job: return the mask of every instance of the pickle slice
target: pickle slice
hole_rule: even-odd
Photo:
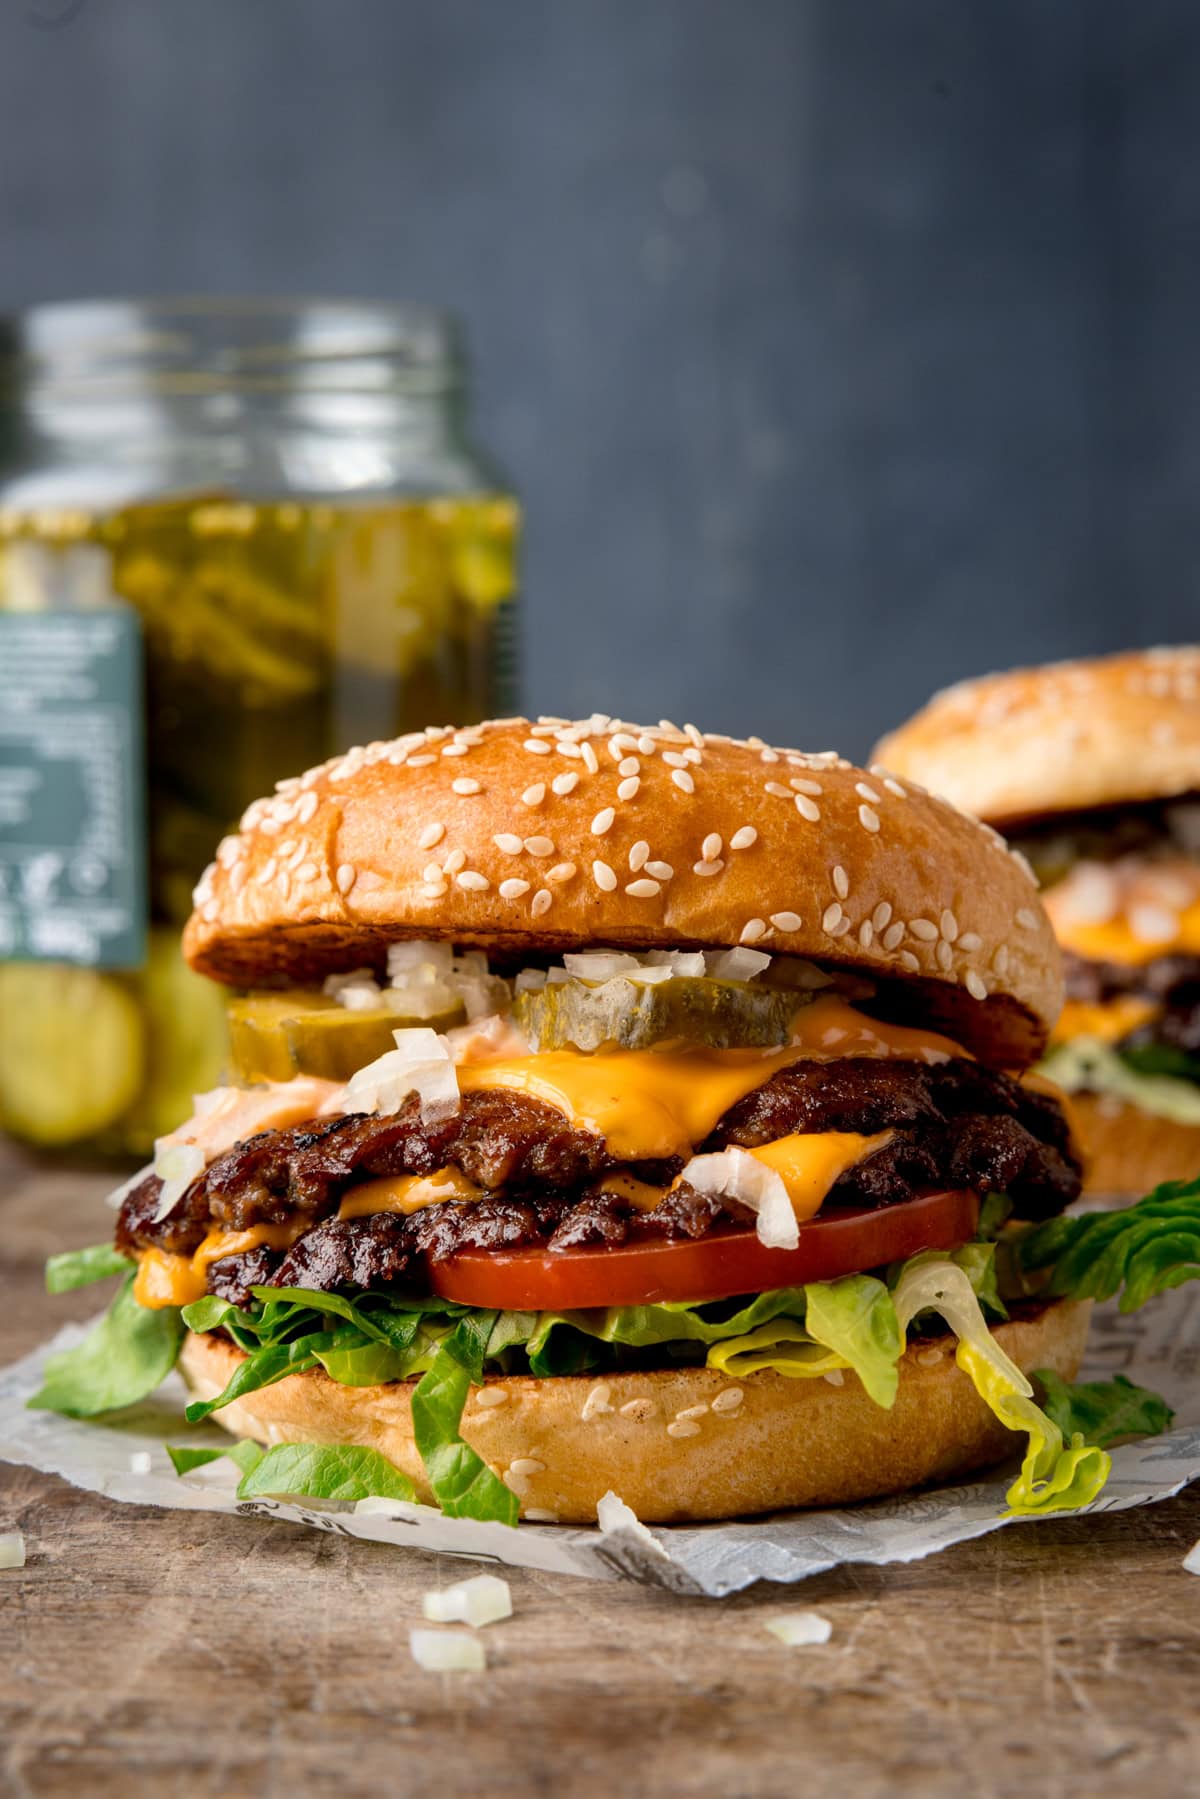
[[[114,1124],[134,1101],[141,1086],[145,1067],[145,1036],[139,1006],[119,979],[88,969],[55,963],[11,963],[0,967],[0,1126],[39,1146],[57,1147],[88,1138]]]
[[[394,1047],[393,1031],[411,1026],[425,1026],[441,1032],[463,1021],[462,1007],[432,1016],[415,1016],[385,1007],[364,1011],[349,1010],[329,995],[313,990],[295,990],[280,994],[256,993],[228,1001],[227,1007],[233,1073],[240,1081],[287,1080],[301,1073],[346,1082],[355,1071]]]
[[[588,1052],[610,1047],[637,1049],[675,1039],[715,1048],[776,1046],[788,1042],[792,1020],[803,995],[709,977],[676,977],[646,985],[618,976],[597,986],[575,979],[516,994],[513,1018],[537,1052],[571,1046]]]

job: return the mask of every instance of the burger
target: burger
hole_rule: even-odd
[[[1064,954],[1066,1003],[1055,1028],[1044,1072],[1072,1094],[1089,1156],[1087,1191],[1097,1195],[1129,1195],[1163,1180],[1195,1178],[1200,1165],[1200,648],[1188,647],[1138,652],[987,677],[951,688],[879,745],[875,755],[905,778],[915,778],[1002,830],[1033,868]]]
[[[1071,1410],[1092,1296],[1121,1281],[1120,1247],[1098,1259],[1063,1210],[1080,1190],[1080,1163],[1060,1097],[1026,1070],[1042,1050],[1061,1003],[1059,951],[1033,882],[994,833],[913,785],[822,755],[596,717],[500,721],[356,748],[254,803],[201,880],[183,942],[190,965],[228,988],[232,1071],[119,1194],[114,1244],[54,1258],[52,1288],[123,1272],[113,1307],[81,1345],[51,1360],[37,1404],[82,1417],[139,1401],[177,1364],[192,1394],[187,1416],[225,1425],[247,1494],[404,1495],[479,1519],[588,1522],[611,1491],[647,1521],[710,1519],[861,1499],[961,1476],[1023,1450],[1008,1502],[1019,1513],[1085,1504],[1103,1485],[1109,1458]],[[171,1446],[184,1470],[217,1451]]]

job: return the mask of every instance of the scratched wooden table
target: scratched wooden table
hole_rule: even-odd
[[[515,1617],[484,1632],[491,1665],[484,1676],[427,1675],[411,1663],[406,1642],[424,1590],[469,1572],[469,1566],[273,1523],[115,1505],[29,1471],[0,1466],[0,1526],[25,1533],[26,1569],[0,1573],[0,1792],[15,1795],[293,1795],[628,1794],[1040,1794],[1194,1793],[1200,1783],[1200,1582],[1179,1564],[1200,1531],[1200,1493],[1135,1513],[1011,1529],[910,1567],[846,1569],[793,1588],[762,1587],[724,1602],[679,1599],[634,1588],[509,1570]],[[96,1308],[95,1292],[48,1301],[40,1287],[45,1252],[101,1238],[110,1216],[98,1203],[107,1180],[33,1166],[0,1147],[1,1360],[24,1353],[61,1321]],[[834,1625],[827,1647],[786,1650],[763,1627],[775,1613],[816,1606]]]

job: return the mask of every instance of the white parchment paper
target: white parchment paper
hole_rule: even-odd
[[[789,1583],[847,1562],[908,1562],[1001,1527],[1011,1467],[975,1482],[839,1509],[781,1514],[733,1523],[611,1530],[523,1524],[515,1528],[445,1518],[430,1508],[397,1502],[385,1511],[236,1498],[237,1469],[225,1461],[177,1478],[162,1445],[229,1442],[217,1426],[189,1427],[183,1422],[184,1387],[175,1375],[149,1401],[102,1423],[78,1422],[26,1409],[48,1355],[79,1341],[88,1326],[68,1326],[50,1343],[0,1373],[0,1459],[56,1474],[80,1488],[123,1502],[278,1518],[404,1548],[448,1553],[594,1578],[622,1577],[684,1593],[721,1597],[763,1579]],[[1162,1394],[1178,1414],[1169,1434],[1115,1449],[1110,1483],[1091,1511],[1119,1510],[1168,1498],[1200,1475],[1200,1285],[1163,1296],[1139,1313],[1122,1318],[1113,1305],[1096,1310],[1084,1378],[1108,1378],[1120,1372]],[[129,1460],[139,1450],[151,1454],[151,1472],[134,1474]]]

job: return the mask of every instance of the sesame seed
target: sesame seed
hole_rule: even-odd
[[[954,943],[958,936],[958,923],[955,915],[950,909],[944,909],[941,914],[940,921],[940,931],[943,938],[949,943]]]
[[[723,846],[722,837],[716,833],[711,833],[704,839],[701,849],[702,860],[713,861],[720,857]]]
[[[866,830],[872,833],[877,833],[880,829],[880,821],[877,813],[869,805],[863,804],[858,807],[858,815],[860,822]]]
[[[910,920],[909,929],[912,935],[922,941],[932,942],[936,940],[939,934],[936,926],[929,920],[922,917]]]
[[[666,1426],[667,1434],[675,1438],[686,1438],[700,1434],[701,1426],[692,1420],[682,1419],[676,1419]]]
[[[295,814],[297,821],[302,824],[306,824],[311,821],[317,810],[319,802],[318,797],[314,792],[309,791],[305,793],[297,805]]]
[[[631,756],[625,756],[618,765],[618,773],[622,776],[627,778],[640,774],[640,763],[637,757]]]
[[[408,767],[421,767],[431,765],[438,759],[431,755],[422,755],[418,756],[411,756],[408,760]],[[338,776],[331,775],[330,779],[339,778],[346,778],[346,770],[340,771]]]
[[[680,790],[688,794],[693,794],[695,790],[694,780],[689,772],[685,769],[676,769],[672,771],[671,780]]]
[[[580,754],[585,765],[591,774],[597,774],[599,766],[598,759],[591,744],[585,741],[580,745]]]
[[[843,866],[839,864],[834,866],[831,872],[831,880],[834,891],[839,899],[845,899],[849,892],[849,879]]]
[[[725,865],[723,858],[710,861],[699,861],[693,864],[693,871],[696,875],[704,877],[715,875],[721,871]]]
[[[880,803],[880,794],[864,782],[856,782],[854,791],[864,800],[874,804]]]
[[[636,872],[643,867],[649,856],[651,846],[644,840],[639,840],[630,848],[628,860],[631,871]]]
[[[417,842],[420,849],[425,850],[436,846],[441,840],[445,833],[445,826],[439,822],[431,822],[420,833]]]
[[[555,846],[551,839],[542,835],[535,835],[524,840],[524,848],[530,855],[540,859],[546,858],[554,854]]]
[[[874,937],[874,928],[872,922],[868,919],[861,922],[858,933],[858,939],[861,946],[864,950],[871,948]]]
[[[1008,946],[1002,944],[997,949],[993,959],[993,966],[996,973],[1000,978],[1004,978],[1008,971],[1010,956]]]
[[[580,1415],[582,1420],[587,1421],[600,1414],[611,1412],[611,1387],[607,1382],[599,1381],[591,1388],[581,1409]]]
[[[541,888],[534,896],[531,906],[531,912],[533,916],[540,916],[550,908],[553,897],[548,888]]]
[[[552,746],[545,740],[536,738],[529,738],[524,741],[523,747],[527,752],[539,755],[550,755]]]
[[[565,796],[571,793],[577,785],[580,777],[576,771],[568,771],[555,777],[551,784],[554,794],[561,796]]]
[[[741,1405],[745,1394],[741,1388],[732,1387],[723,1390],[711,1401],[711,1410],[718,1413],[733,1411]]]
[[[707,1415],[709,1411],[709,1406],[707,1402],[701,1402],[694,1405],[681,1409],[676,1413],[676,1417],[682,1419],[692,1419]]]
[[[750,826],[743,826],[734,833],[730,840],[730,848],[736,851],[752,847],[757,838],[757,832],[755,828]]]
[[[640,786],[640,779],[636,776],[631,776],[621,781],[618,786],[617,791],[618,798],[625,803],[635,798]]]
[[[548,871],[547,880],[557,884],[563,883],[571,879],[577,871],[575,863],[569,861],[557,864]]]
[[[509,901],[521,898],[530,888],[531,883],[525,880],[517,878],[508,878],[501,882],[498,890],[501,897]]]
[[[668,881],[673,878],[674,872],[673,866],[666,862],[650,860],[645,865],[645,870],[647,874],[662,882]]]
[[[535,807],[541,804],[545,796],[546,788],[544,783],[536,783],[527,788],[521,796],[524,804],[529,807]]]
[[[904,938],[905,928],[902,922],[896,922],[889,926],[883,934],[881,940],[883,948],[888,952],[895,950]]]
[[[791,799],[793,795],[791,789],[776,781],[768,781],[765,785],[765,792],[771,796]]]
[[[461,741],[454,741],[442,747],[441,753],[442,757],[458,757],[466,755],[471,745]]]
[[[834,937],[839,938],[848,934],[852,928],[852,922],[849,915],[844,914],[840,921],[830,934]]]
[[[346,895],[354,885],[357,871],[352,865],[344,863],[337,868],[336,875],[336,883],[340,893]]]
[[[526,1457],[522,1458],[516,1458],[511,1462],[508,1472],[521,1476],[530,1476],[544,1471],[545,1467],[544,1463],[534,1458]]]
[[[480,783],[475,779],[468,777],[461,777],[456,779],[451,783],[452,791],[461,796],[475,795],[481,791]]]
[[[767,931],[767,925],[763,919],[755,917],[747,921],[740,934],[739,941],[743,943],[751,943],[760,939]]]
[[[289,896],[291,887],[291,878],[287,872],[281,872],[278,876],[276,882],[276,887],[282,898],[286,900]]]
[[[684,761],[693,765],[693,766],[701,764],[703,759],[701,750],[695,747],[690,747],[682,752]]]
[[[1035,930],[1038,922],[1036,915],[1028,908],[1023,907],[1016,911],[1015,918],[1018,925],[1027,930]]]
[[[444,896],[448,889],[447,884],[444,880],[440,880],[436,883],[425,883],[422,888],[422,897],[428,900],[438,899]]]
[[[422,878],[427,883],[435,883],[440,882],[442,875],[441,865],[435,861],[426,864],[422,872]]]
[[[506,1403],[508,1395],[502,1388],[484,1388],[475,1395],[475,1406],[479,1409],[492,1409]]]
[[[628,896],[638,898],[649,898],[658,895],[661,890],[660,884],[657,880],[640,878],[626,885],[624,891]]]
[[[317,878],[319,871],[318,865],[310,860],[302,863],[295,871],[297,879],[302,883],[309,883]]]
[[[602,860],[595,860],[592,865],[592,872],[595,883],[602,891],[613,891],[617,885],[617,876],[610,866]]]
[[[765,746],[760,753],[760,760],[764,763],[770,764],[778,762],[780,758],[777,752],[773,749]]]
[[[663,762],[670,767],[678,769],[685,769],[687,765],[684,757],[679,751],[664,751],[662,757]]]
[[[797,793],[794,799],[795,806],[800,815],[810,822],[818,822],[821,816],[820,808],[815,801],[805,795]]]
[[[704,739],[703,735],[694,724],[684,723],[683,731],[697,749],[703,749]]]
[[[612,826],[616,814],[612,807],[607,807],[598,812],[592,819],[590,828],[593,835],[604,835]]]
[[[786,933],[795,931],[801,928],[802,921],[799,915],[789,910],[771,914],[771,924],[778,930]]]
[[[523,846],[523,841],[520,836],[512,833],[498,833],[493,837],[493,841],[503,854],[516,855],[521,853]]]
[[[486,890],[491,886],[488,877],[476,871],[465,870],[458,873],[456,877],[457,885],[464,890],[481,892]]]
[[[952,964],[953,952],[950,943],[942,939],[937,944],[935,953],[938,966],[944,972],[949,972]]]
[[[260,881],[265,884],[270,882],[273,878],[278,868],[278,862],[276,858],[270,858],[260,871],[259,876]]]
[[[908,797],[906,789],[892,777],[885,777],[882,782],[885,790],[895,797],[903,799]]]
[[[446,857],[442,865],[443,872],[449,875],[455,874],[466,866],[466,852],[461,848],[456,848]]]
[[[619,1409],[621,1414],[632,1418],[636,1421],[645,1421],[657,1415],[657,1407],[653,1401],[646,1397],[636,1397],[622,1405]]]
[[[825,934],[832,935],[840,924],[843,917],[843,911],[840,904],[834,902],[826,909],[822,917],[821,928]]]
[[[901,965],[909,972],[919,972],[920,966],[918,959],[911,951],[902,950],[898,959]]]
[[[803,777],[790,777],[789,786],[795,791],[814,797],[820,797],[823,793],[823,787],[819,782]]]
[[[637,738],[637,748],[643,756],[650,756],[656,753],[657,745],[653,737],[643,734]]]
[[[558,738],[556,746],[560,754],[569,759],[582,759],[582,753],[578,743],[572,739]]]
[[[987,997],[987,988],[981,977],[975,970],[971,968],[964,977],[964,984],[969,994],[978,1001],[984,1001]]]

